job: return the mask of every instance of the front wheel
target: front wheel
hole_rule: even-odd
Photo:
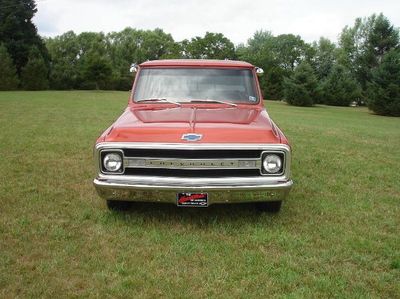
[[[258,211],[263,212],[273,213],[277,213],[280,211],[282,203],[282,201],[271,201],[269,202],[260,202],[256,203],[256,207]]]
[[[128,210],[131,206],[131,202],[127,201],[113,200],[106,200],[108,209],[116,211],[123,211]]]

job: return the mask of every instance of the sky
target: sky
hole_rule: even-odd
[[[197,36],[203,36],[207,31],[222,33],[236,44],[245,43],[258,30],[270,31],[275,35],[290,33],[301,36],[305,41],[310,42],[317,40],[322,36],[336,42],[339,34],[345,25],[353,25],[355,18],[369,16],[374,13],[383,13],[396,27],[400,27],[400,1],[386,0],[337,0],[333,1],[301,0],[253,0],[249,1],[229,0],[170,0],[166,1],[146,0],[36,0],[38,11],[33,20],[41,36],[54,37],[72,29],[76,33],[87,31],[105,32],[120,31],[126,27],[132,27],[138,29],[151,29],[160,28],[172,35],[175,41],[179,41]]]

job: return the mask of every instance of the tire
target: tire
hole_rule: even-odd
[[[262,212],[273,213],[277,213],[280,211],[282,203],[282,201],[271,201],[269,202],[260,202],[256,203],[256,207],[258,211]]]
[[[132,203],[128,201],[112,200],[106,200],[108,209],[115,211],[125,211],[129,209],[132,205]]]

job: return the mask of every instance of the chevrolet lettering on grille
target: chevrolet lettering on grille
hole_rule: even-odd
[[[147,160],[146,162],[146,166],[149,167],[163,167],[186,168],[215,168],[213,167],[219,168],[223,167],[225,168],[238,167],[238,161],[231,160],[225,161],[217,161],[219,160],[211,161],[186,160],[176,160],[172,161],[164,160]]]

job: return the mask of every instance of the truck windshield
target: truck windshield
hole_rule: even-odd
[[[224,69],[202,68],[145,68],[140,71],[133,97],[135,101],[143,101],[148,100],[149,103],[158,99],[169,100],[179,102],[201,101],[206,100],[210,103],[213,101],[222,101],[236,103],[256,104],[258,100],[252,71],[247,69]]]

